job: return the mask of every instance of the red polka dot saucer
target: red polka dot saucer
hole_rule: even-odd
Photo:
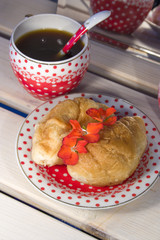
[[[34,187],[41,192],[52,199],[71,206],[88,209],[102,209],[111,208],[125,204],[126,204],[136,199],[141,196],[152,187],[154,183],[158,180],[160,168],[160,139],[158,130],[154,124],[145,114],[130,103],[122,99],[108,96],[93,94],[80,93],[76,94],[65,95],[46,102],[35,109],[25,120],[20,129],[18,134],[16,150],[17,154],[18,163],[25,176]],[[68,99],[73,99],[76,97],[83,97],[81,96],[106,104],[110,107],[113,106],[116,108],[118,117],[127,116],[135,116],[137,115],[142,117],[145,123],[148,142],[148,146],[145,153],[142,157],[139,165],[133,175],[124,182],[122,184],[110,187],[95,187],[81,183],[71,178],[66,169],[65,165],[60,166],[46,167],[40,166],[34,163],[31,158],[32,137],[34,132],[34,126],[39,120],[59,102]]]

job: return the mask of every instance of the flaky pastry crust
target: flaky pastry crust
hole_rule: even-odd
[[[67,165],[68,173],[75,179],[86,184],[97,186],[108,186],[120,184],[130,176],[131,176],[136,169],[145,150],[147,145],[146,129],[143,120],[137,116],[135,117],[124,117],[111,126],[105,126],[103,130],[100,131],[100,140],[96,143],[88,143],[86,146],[88,152],[79,154],[79,162],[75,165]],[[90,108],[102,108],[104,109],[109,108],[105,105],[85,98],[76,98],[72,100],[66,100],[56,105],[36,126],[32,144],[32,159],[38,164],[46,166],[51,166],[63,163],[62,159],[58,158],[57,154],[61,147],[63,138],[71,131],[71,126],[68,120],[77,120],[81,126],[86,126],[90,122],[94,122],[96,121],[86,114],[86,111]]]
[[[34,162],[41,165],[48,166],[52,166],[58,164],[63,164],[62,159],[58,158],[57,154],[61,147],[63,138],[69,133],[71,129],[71,124],[70,126],[69,120],[77,120],[82,125],[86,126],[90,122],[94,122],[94,120],[86,114],[87,109],[92,108],[101,108],[105,109],[108,107],[105,105],[100,103],[96,103],[95,101],[88,99],[80,97],[73,100],[68,99],[56,105],[49,113],[45,115],[42,119],[35,127],[35,131],[32,142],[32,158]]]

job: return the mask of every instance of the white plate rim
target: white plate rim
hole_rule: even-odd
[[[157,175],[150,185],[143,191],[141,193],[130,199],[122,202],[118,204],[114,204],[110,205],[96,207],[94,206],[86,206],[76,205],[72,203],[71,203],[56,199],[40,189],[39,188],[39,187],[30,180],[21,165],[17,147],[18,145],[19,138],[19,134],[23,128],[24,125],[27,119],[32,115],[35,110],[46,104],[51,101],[60,100],[61,102],[61,99],[65,100],[65,97],[68,96],[68,99],[72,99],[76,97],[79,97],[84,96],[87,98],[93,98],[93,100],[95,96],[97,99],[99,95],[104,98],[111,98],[115,99],[115,98],[131,106],[132,106],[148,118],[149,120],[155,127],[159,134],[159,130],[158,129],[151,119],[141,110],[133,104],[126,100],[118,97],[108,95],[104,95],[95,93],[74,93],[72,94],[66,94],[44,102],[35,108],[24,120],[17,134],[16,148],[16,152],[17,160],[19,166],[22,172],[25,177],[31,184],[33,186],[40,192],[43,194],[44,194],[51,199],[59,202],[66,205],[83,209],[98,210],[103,209],[107,209],[121,206],[130,202],[131,202],[140,197],[149,190],[155,184],[159,177],[160,172]],[[100,97],[99,101],[101,99]]]

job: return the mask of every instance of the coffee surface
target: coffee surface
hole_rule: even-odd
[[[29,32],[23,35],[19,38],[17,39],[15,43],[18,49],[24,54],[29,57],[33,59],[45,61],[58,61],[67,59],[72,57],[79,53],[83,48],[84,44],[80,38],[78,41],[70,50],[65,56],[61,57],[56,54],[64,47],[64,46],[72,36],[72,34],[66,31],[62,31],[55,29],[40,29],[38,30]]]

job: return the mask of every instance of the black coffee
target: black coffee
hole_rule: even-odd
[[[23,35],[19,38],[17,39],[15,43],[17,47],[21,52],[27,56],[37,60],[48,61],[57,61],[67,59],[72,57],[79,53],[83,48],[85,46],[80,38],[78,41],[70,50],[65,56],[61,57],[57,56],[57,54],[64,46],[72,36],[72,34],[66,31],[62,31],[54,29],[42,29],[30,32],[29,32]]]

